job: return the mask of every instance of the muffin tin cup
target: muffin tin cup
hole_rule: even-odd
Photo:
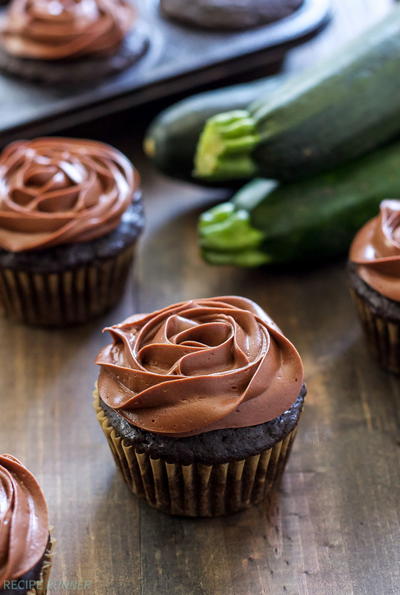
[[[53,554],[52,552],[54,545],[54,541],[50,535],[50,538],[43,558],[43,562],[40,574],[38,581],[35,581],[35,586],[27,591],[27,595],[46,595],[47,591],[50,573],[52,565],[52,558]]]
[[[355,289],[351,288],[350,290],[352,298],[356,306],[359,316],[370,350],[379,363],[382,368],[395,374],[400,374],[400,326],[398,322],[383,317],[374,312],[367,300],[361,296]]]
[[[296,427],[283,439],[272,447],[245,459],[221,464],[209,465],[198,463],[186,465],[168,462],[160,458],[152,458],[147,454],[139,451],[118,434],[110,424],[106,415],[100,405],[96,391],[94,405],[99,423],[105,435],[117,466],[120,470],[125,481],[133,493],[145,499],[150,506],[168,514],[192,517],[214,517],[238,512],[263,501],[278,484],[287,461],[296,432]]]
[[[118,301],[123,291],[130,269],[134,253],[134,244],[122,251],[115,257],[95,262],[89,265],[81,266],[56,273],[35,273],[7,268],[0,269],[0,311],[3,316],[30,325],[53,326],[61,327],[83,323],[106,311]]]

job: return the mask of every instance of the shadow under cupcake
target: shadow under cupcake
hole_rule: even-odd
[[[139,175],[127,158],[114,147],[94,141],[53,137],[12,143],[0,155],[0,310],[4,316],[29,324],[49,326],[65,326],[83,323],[111,308],[121,297],[132,263],[136,241],[143,228],[143,210],[139,187]]]
[[[97,356],[100,373],[94,397],[97,416],[118,467],[131,490],[159,510],[174,515],[210,517],[237,512],[262,501],[277,487],[289,455],[306,394],[301,359],[294,347],[259,306],[245,298],[228,296],[182,302],[147,315],[137,315],[107,329],[114,341]]]

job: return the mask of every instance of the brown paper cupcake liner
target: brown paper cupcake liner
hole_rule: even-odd
[[[54,540],[50,537],[44,556],[40,576],[38,581],[35,581],[35,586],[27,591],[27,595],[46,595],[47,591],[48,584],[52,563],[53,550],[54,546]]]
[[[148,454],[139,452],[135,447],[122,438],[110,424],[99,402],[96,392],[94,405],[98,420],[105,435],[116,463],[129,487],[134,494],[145,499],[150,506],[169,514],[193,517],[213,517],[237,512],[259,503],[271,493],[278,484],[288,458],[295,435],[296,427],[286,437],[271,448],[245,459],[221,464],[209,465],[198,463],[187,465],[176,463],[169,463],[160,458],[152,458]]]
[[[397,322],[387,319],[375,313],[366,301],[354,289],[350,289],[352,297],[357,309],[370,349],[375,357],[383,368],[393,373],[400,374],[400,326]]]
[[[4,268],[0,270],[0,311],[4,316],[27,324],[49,326],[64,326],[77,324],[85,322],[101,314],[117,302],[121,295],[130,269],[134,251],[134,246],[130,246],[115,257],[100,261],[92,265],[79,267],[57,273],[33,273]]]

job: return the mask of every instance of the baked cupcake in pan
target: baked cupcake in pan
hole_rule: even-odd
[[[64,326],[84,322],[106,310],[117,302],[120,297],[131,266],[136,241],[143,227],[143,211],[139,188],[139,175],[127,158],[115,148],[97,141],[52,137],[12,143],[0,155],[0,308],[6,316],[30,324]]]
[[[37,595],[44,595],[47,590],[47,586],[51,565],[51,557],[52,543],[49,529],[47,505],[42,491],[36,479],[23,465],[20,461],[8,454],[0,455],[0,594],[5,595],[22,594]]]
[[[261,308],[249,299],[233,296],[227,296],[181,302],[150,314],[136,315],[107,329],[114,341],[100,352],[95,362],[101,367],[94,399],[97,416],[122,475],[133,492],[146,499],[151,506],[170,514],[190,516],[217,516],[239,511],[263,500],[278,483],[286,463],[295,434],[306,392],[301,359],[295,348]]]
[[[69,84],[90,82],[120,72],[135,63],[145,51],[147,46],[146,36],[138,28],[136,10],[128,0],[55,0],[51,1],[33,0],[12,0],[0,20],[0,68],[11,74],[46,83]]]
[[[208,29],[231,30],[245,29],[267,24],[284,18],[292,14],[302,5],[304,0],[194,0],[190,1],[184,0],[159,0],[162,13],[170,18],[189,25]]]
[[[400,373],[400,200],[384,200],[380,206],[380,213],[361,228],[355,237],[350,250],[348,270],[352,297],[356,305],[368,343],[383,368],[395,373]]]

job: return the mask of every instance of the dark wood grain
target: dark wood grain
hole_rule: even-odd
[[[367,353],[347,291],[343,262],[317,270],[276,273],[207,267],[199,258],[194,231],[198,213],[217,200],[219,193],[169,181],[156,174],[144,160],[138,147],[143,114],[127,113],[122,125],[109,120],[72,133],[92,135],[118,145],[141,167],[147,214],[147,229],[140,248],[132,280],[120,305],[101,319],[85,327],[61,331],[36,330],[1,322],[0,337],[2,420],[0,451],[17,455],[36,473],[46,492],[57,544],[50,593],[57,595],[67,592],[106,595],[210,594],[393,595],[400,593],[400,492],[399,438],[400,396],[399,380],[380,371]],[[99,331],[105,324],[116,322],[135,311],[149,311],[181,299],[235,293],[246,295],[263,305],[296,344],[303,355],[309,392],[305,411],[280,493],[269,511],[263,505],[230,518],[211,520],[180,520],[158,513],[132,497],[117,472],[91,406],[90,393],[97,374],[92,360],[105,340]],[[336,20],[322,36],[289,56],[286,67],[294,71],[305,67],[389,9],[390,1],[336,0]]]

